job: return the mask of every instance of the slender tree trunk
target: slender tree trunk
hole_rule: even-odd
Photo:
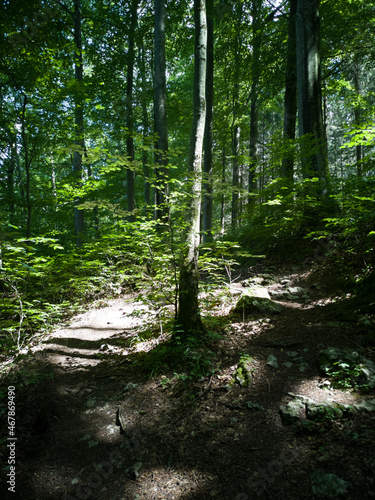
[[[199,332],[204,331],[199,311],[198,296],[198,249],[200,238],[199,232],[200,228],[201,193],[202,187],[202,155],[206,110],[206,98],[205,93],[206,79],[207,39],[206,0],[194,0],[195,40],[194,72],[193,107],[193,121],[189,153],[189,171],[191,175],[191,203],[189,208],[184,255],[180,267],[179,292],[179,303],[177,324],[185,336],[192,331]]]
[[[320,33],[319,0],[298,0],[296,22],[297,64],[298,107],[299,135],[303,139],[302,148],[302,160],[304,176],[310,178],[317,176],[320,182],[318,187],[317,196],[322,199],[327,199],[330,189],[330,180],[327,156],[327,145],[324,131],[322,107],[321,73],[320,56]]]
[[[234,76],[232,114],[233,112],[231,132],[232,176],[232,189],[231,212],[231,226],[234,231],[238,226],[239,198],[239,162],[240,140],[240,134],[239,117],[240,113],[239,108],[239,84],[241,77],[241,66],[238,62],[237,59],[241,57],[241,31],[237,30],[234,42]],[[239,1],[236,5],[234,13],[237,23],[241,23],[243,4]]]
[[[239,160],[240,138],[240,128],[237,121],[237,115],[236,111],[238,96],[238,83],[235,83],[235,90],[233,118],[232,135],[232,186],[233,190],[232,193],[232,206],[231,223],[233,231],[238,227],[239,193]]]
[[[226,172],[226,156],[225,145],[223,145],[222,150],[222,172],[221,179],[222,189],[221,200],[220,221],[221,233],[224,234],[225,230],[225,194]]]
[[[288,26],[288,40],[286,78],[286,82],[284,100],[284,126],[283,135],[285,144],[288,149],[282,161],[282,175],[291,185],[293,182],[294,158],[293,152],[290,148],[291,144],[295,139],[296,133],[297,98],[297,77],[296,54],[296,22],[297,0],[290,0],[290,8]]]
[[[73,159],[73,172],[78,188],[82,186],[82,156],[85,148],[84,139],[84,125],[83,94],[83,65],[82,46],[81,23],[81,0],[74,0],[74,28],[75,54],[75,81],[76,87],[74,96],[75,106],[74,114],[75,122],[75,142],[76,148]],[[76,243],[78,247],[82,247],[85,232],[84,211],[76,207],[83,201],[78,195],[74,201],[74,214],[76,238]]]
[[[132,0],[130,11],[130,27],[128,41],[127,74],[126,99],[126,113],[127,117],[126,121],[127,131],[127,159],[133,164],[135,156],[134,153],[133,126],[133,91],[134,73],[135,51],[135,42],[137,23],[137,14],[138,0]],[[135,221],[135,172],[133,168],[127,168],[126,174],[127,180],[127,201],[128,219],[131,223]]]
[[[9,165],[7,171],[7,189],[8,197],[9,217],[9,221],[11,225],[15,225],[15,200],[14,181],[14,177],[16,161],[16,148],[15,143],[12,138],[12,143],[10,146],[10,152]]]
[[[101,237],[100,228],[99,210],[97,205],[93,207],[92,212],[94,223],[95,236],[96,240],[100,240]],[[92,178],[92,171],[91,166],[88,162],[87,167],[88,178]],[[88,154],[87,156],[87,151],[85,151],[85,157],[87,160]]]
[[[145,47],[143,43],[142,47],[140,61],[140,67],[142,83],[142,114],[143,136],[143,145],[142,160],[144,179],[144,191],[145,213],[146,217],[150,215],[151,198],[151,188],[149,178],[150,174],[149,167],[149,156],[148,152],[149,140],[149,122],[147,104],[147,90],[146,67]]]
[[[169,216],[169,212],[167,204],[168,192],[168,171],[167,167],[169,162],[168,153],[167,119],[166,98],[166,73],[165,38],[165,9],[164,0],[154,0],[155,15],[154,36],[155,60],[154,101],[155,125],[155,131],[157,135],[155,158],[157,183],[155,196],[156,198],[156,219],[167,220]]]
[[[30,190],[31,176],[31,163],[27,139],[26,128],[26,115],[27,97],[28,96],[24,95],[22,110],[22,114],[21,133],[24,152],[24,156],[26,177],[25,187],[26,203],[27,212],[26,227],[26,236],[28,239],[31,235],[31,224],[32,210]]]
[[[357,173],[358,177],[362,177],[363,173],[362,170],[363,148],[359,143],[356,147],[356,151]],[[359,95],[360,91],[359,72],[359,67],[356,63],[353,70],[353,81],[355,90]],[[356,127],[359,127],[361,123],[361,107],[357,104],[354,109],[354,122]]]
[[[259,96],[260,65],[261,43],[261,34],[259,18],[259,14],[260,4],[259,0],[253,0],[252,5],[252,23],[253,45],[252,70],[251,102],[250,109],[250,140],[249,155],[250,159],[249,172],[249,180],[248,185],[249,193],[253,193],[256,188],[256,170],[258,162],[259,109]],[[253,198],[249,195],[249,203],[253,204]]]
[[[213,169],[213,116],[214,94],[214,31],[213,8],[213,0],[207,0],[207,10],[208,14],[207,21],[207,63],[206,86],[206,117],[204,141],[204,166],[205,180],[203,188],[204,193],[203,200],[203,241],[206,242],[212,241],[213,236],[212,232],[213,214],[213,181],[212,177]]]

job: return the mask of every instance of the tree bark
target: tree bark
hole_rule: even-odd
[[[212,177],[213,171],[213,116],[214,94],[214,31],[213,8],[213,0],[207,0],[207,61],[206,84],[206,117],[204,141],[204,168],[205,180],[203,188],[204,193],[203,200],[203,241],[206,242],[212,241],[213,237],[212,231],[213,215],[213,181]]]
[[[239,84],[235,83],[233,114],[232,137],[232,206],[231,221],[232,229],[235,230],[238,226],[239,200],[239,163],[240,139],[240,128],[237,121],[238,94],[238,90]]]
[[[154,91],[154,100],[155,130],[157,137],[155,156],[156,172],[157,182],[155,195],[156,201],[156,206],[155,215],[157,220],[167,220],[169,216],[169,212],[167,204],[168,192],[168,171],[167,167],[169,162],[168,151],[167,117],[166,98],[166,67],[165,44],[165,9],[164,0],[154,0],[155,15],[154,34],[155,64]]]
[[[26,115],[27,97],[28,96],[24,95],[22,110],[21,134],[24,151],[25,164],[26,180],[25,184],[26,204],[27,209],[26,230],[26,236],[28,239],[31,235],[31,224],[32,210],[30,189],[31,177],[30,166],[31,168],[31,161],[29,153],[26,130]]]
[[[144,179],[144,191],[145,213],[146,217],[150,215],[151,205],[151,189],[149,177],[150,176],[149,165],[149,156],[148,152],[149,140],[149,122],[147,104],[147,89],[146,66],[145,48],[143,43],[140,58],[140,67],[142,83],[142,115],[143,137],[143,145],[142,160]]]
[[[75,107],[74,111],[75,133],[75,142],[76,148],[73,159],[73,173],[78,189],[82,186],[82,156],[85,148],[84,139],[84,122],[83,99],[83,58],[82,54],[81,13],[81,0],[74,0],[74,27],[75,57],[75,82],[76,86],[75,90],[74,99]],[[85,231],[84,210],[81,210],[76,207],[83,201],[78,195],[74,200],[74,215],[76,238],[76,246],[82,247]]]
[[[287,151],[282,161],[282,166],[281,175],[289,184],[293,184],[294,164],[294,156],[293,152],[290,148],[292,142],[295,140],[296,132],[297,98],[297,76],[296,53],[296,22],[297,0],[290,0],[290,8],[288,26],[287,68],[286,69],[286,80],[284,100],[284,120],[283,137]]]
[[[321,73],[320,54],[320,33],[319,0],[298,0],[296,22],[297,66],[298,108],[299,135],[303,140],[301,145],[302,149],[302,164],[304,176],[308,178],[319,177],[317,196],[321,199],[327,199],[330,191],[330,179],[328,166],[326,137],[324,131],[322,107]]]
[[[191,175],[191,201],[188,214],[187,229],[185,239],[185,248],[180,267],[179,292],[179,305],[177,321],[177,325],[180,330],[178,334],[187,335],[191,332],[203,332],[203,327],[199,311],[198,296],[198,284],[199,280],[198,265],[200,230],[201,194],[202,186],[202,154],[206,112],[206,97],[205,93],[206,81],[207,37],[206,0],[194,0],[195,40],[194,70],[193,107],[193,121],[189,152],[189,171]]]
[[[225,140],[224,143],[222,147],[222,161],[221,184],[221,190],[222,194],[221,195],[220,218],[220,222],[221,234],[224,234],[225,230],[225,196],[226,174],[226,159]]]
[[[253,45],[252,72],[251,100],[250,111],[250,142],[249,153],[250,159],[248,188],[250,194],[256,190],[256,170],[258,162],[259,110],[259,99],[258,95],[259,91],[260,69],[261,39],[261,35],[259,14],[260,4],[259,0],[253,0],[252,5],[252,23]],[[252,204],[253,202],[252,196],[249,196],[249,203]]]
[[[134,153],[133,126],[133,91],[134,73],[135,51],[135,40],[137,24],[137,14],[138,0],[132,0],[130,11],[130,27],[128,39],[127,75],[126,96],[126,114],[127,138],[126,142],[127,146],[127,157],[130,162],[133,163],[135,158]],[[128,219],[130,223],[135,221],[135,170],[131,167],[126,170],[127,184],[127,201]]]
[[[356,147],[357,177],[363,177],[362,167],[363,153],[363,146],[359,143]],[[358,64],[355,64],[353,71],[353,80],[355,91],[360,95],[360,90],[359,73],[360,69]],[[362,115],[360,106],[357,104],[354,109],[354,122],[356,127],[360,127]]]

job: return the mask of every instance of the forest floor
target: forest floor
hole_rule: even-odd
[[[268,316],[237,318],[229,315],[234,299],[219,299],[210,314],[223,317],[222,336],[208,347],[217,370],[209,376],[196,381],[176,375],[166,367],[160,372],[151,375],[147,359],[168,340],[167,333],[144,335],[149,320],[135,294],[92,306],[41,340],[36,340],[22,360],[9,369],[9,361],[3,360],[2,389],[16,385],[16,493],[7,491],[5,466],[1,471],[1,498],[37,500],[73,499],[130,500],[186,500],[195,499],[246,500],[255,498],[294,499],[320,498],[312,493],[311,474],[318,470],[335,475],[347,482],[346,492],[339,498],[362,499],[375,497],[375,412],[354,413],[342,418],[311,422],[303,418],[293,425],[283,425],[278,408],[293,400],[293,394],[303,395],[319,402],[330,400],[350,404],[374,397],[374,392],[365,394],[324,387],[325,379],[318,366],[318,353],[324,347],[348,347],[374,358],[375,352],[372,347],[360,348],[356,341],[360,329],[349,297],[332,290],[329,273],[306,270],[273,272],[272,287],[284,286],[303,287],[308,296],[300,300],[284,301],[281,313]],[[248,388],[231,383],[240,358],[245,355],[251,356],[254,369],[252,383]],[[1,446],[2,462],[6,465],[9,451],[3,439]],[[6,413],[3,407],[1,437],[7,437]],[[278,368],[266,364],[270,353],[278,359]],[[289,363],[294,357],[299,363]]]

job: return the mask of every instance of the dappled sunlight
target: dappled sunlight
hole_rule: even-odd
[[[55,375],[51,391],[43,396],[54,409],[52,414],[38,415],[46,429],[35,436],[48,442],[49,455],[44,455],[39,445],[34,452],[39,471],[32,476],[25,476],[28,490],[37,498],[42,495],[45,480],[55,495],[94,498],[101,493],[107,498],[138,498],[145,500],[155,497],[183,500],[209,497],[234,499],[240,494],[251,498],[261,490],[260,476],[266,477],[267,489],[288,492],[290,480],[299,481],[319,458],[314,446],[327,438],[326,425],[309,421],[302,409],[299,422],[284,426],[280,408],[300,397],[319,403],[330,401],[352,405],[364,397],[327,386],[316,362],[321,345],[341,345],[348,326],[338,320],[326,321],[335,302],[307,284],[298,283],[305,291],[304,298],[292,296],[279,303],[283,306],[275,315],[256,312],[244,315],[232,312],[240,293],[218,300],[215,294],[206,298],[204,321],[209,332],[207,346],[202,336],[199,341],[192,338],[186,345],[171,343],[170,320],[148,322],[142,311],[133,327],[123,325],[133,320],[131,303],[127,302],[126,315],[121,300],[81,315],[49,336],[44,342],[32,348],[37,360],[43,363],[44,370]],[[355,423],[339,422],[331,424],[337,435],[356,435]],[[250,372],[243,386],[238,373],[241,360],[247,361]],[[301,491],[308,499],[309,487],[303,484]]]

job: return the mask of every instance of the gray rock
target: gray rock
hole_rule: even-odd
[[[267,359],[267,365],[272,367],[274,368],[278,368],[278,361],[276,357],[274,355],[270,354]]]
[[[269,290],[269,293],[272,299],[280,301],[294,300],[294,296],[284,290]]]
[[[306,294],[306,292],[303,288],[299,287],[290,287],[289,286],[288,291],[290,294],[295,295],[302,296]]]
[[[285,362],[284,361],[283,366],[285,366],[287,368],[291,368],[293,365],[293,363],[289,361]]]
[[[305,410],[305,403],[298,399],[297,399],[290,402],[286,405],[279,408],[279,412],[281,417],[282,422],[284,425],[288,425],[292,424],[300,419],[301,415]]]
[[[306,403],[306,415],[309,420],[328,420],[341,418],[345,412],[349,410],[349,405],[339,404],[332,402],[315,403],[311,401]]]
[[[245,288],[242,295],[238,301],[234,309],[235,313],[243,314],[243,313],[247,314],[258,313],[269,314],[280,313],[282,309],[281,305],[276,303],[271,300],[267,289],[263,287],[257,287]]]
[[[372,400],[364,400],[359,403],[353,404],[353,407],[358,411],[366,411],[370,412],[375,411],[375,399],[370,399]]]
[[[346,493],[347,489],[348,483],[339,477],[334,474],[326,474],[319,470],[315,470],[310,476],[313,494],[319,499],[322,498],[335,498],[341,495]]]
[[[250,411],[251,410],[263,411],[265,410],[262,406],[257,403],[252,403],[251,401],[247,401],[246,404],[246,405]]]

